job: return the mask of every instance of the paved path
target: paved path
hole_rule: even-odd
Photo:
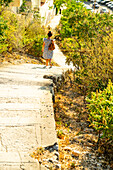
[[[37,161],[30,157],[30,154],[35,151],[38,146],[43,146],[43,147],[52,145],[58,142],[57,140],[55,128],[55,124],[53,108],[52,96],[51,91],[51,86],[52,80],[43,78],[44,75],[57,75],[55,76],[61,75],[64,70],[67,70],[68,65],[65,65],[65,58],[56,44],[56,48],[54,52],[54,60],[62,67],[55,67],[55,66],[50,69],[45,69],[43,65],[27,64],[6,66],[0,69],[0,170],[44,170],[46,167],[41,166]]]
[[[53,59],[60,67],[70,69],[68,68],[74,69],[73,65],[71,63],[70,65],[66,64],[66,58],[60,50],[57,44],[55,42],[55,48],[54,52]],[[57,15],[51,20],[51,21],[48,25],[51,29],[52,30],[56,29],[55,28],[58,24],[60,20],[61,16],[61,14]]]
[[[44,65],[24,64],[22,65],[11,65],[0,69],[0,170],[18,170],[22,168],[28,170],[32,170],[37,169],[37,162],[29,156],[38,146],[47,146],[52,145],[57,142],[56,134],[52,99],[52,95],[50,91],[51,88],[50,85],[52,82],[52,80],[42,78],[45,75],[55,75],[62,74],[62,69],[58,67],[54,67],[50,69],[43,69]]]

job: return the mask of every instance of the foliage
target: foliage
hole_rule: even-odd
[[[24,29],[25,25],[23,21],[23,23],[19,23],[23,20],[18,20],[21,18],[18,18],[15,14],[10,12],[11,11],[4,10],[2,13],[2,15],[5,21],[7,21],[7,25],[8,29],[4,31],[7,36],[6,42],[5,42],[7,45],[7,50],[10,52],[14,50],[20,49],[18,50],[22,49],[22,37],[24,33]]]
[[[113,140],[113,85],[110,80],[107,87],[107,88],[102,91],[92,92],[91,98],[87,98],[87,102],[88,102],[87,106],[89,111],[89,119],[91,123],[91,127],[92,125],[98,132],[102,132],[102,136],[100,137],[105,137],[105,138]]]
[[[14,1],[12,0],[0,0],[0,5],[3,6],[8,6],[10,2]]]
[[[66,6],[67,2],[71,0],[54,0],[54,4],[59,11],[60,7]],[[76,2],[78,0],[73,1]],[[83,0],[80,1],[82,2]],[[86,0],[86,1],[87,1],[88,0]]]
[[[62,130],[58,130],[60,131],[57,131],[57,137],[61,139],[65,138],[64,137],[64,134]]]
[[[113,81],[113,64],[112,66],[113,60],[113,51],[112,40],[113,34],[112,30],[113,26],[113,15],[105,14],[97,14],[93,13],[86,9],[85,9],[81,3],[77,3],[73,0],[67,2],[67,8],[62,12],[63,16],[61,19],[60,25],[57,29],[57,36],[56,36],[60,41],[60,45],[67,56],[67,62],[68,64],[73,63],[74,66],[76,71],[75,72],[75,83],[79,86],[85,96],[88,91],[89,94],[92,90],[99,89],[103,89],[107,84],[109,78]]]
[[[0,46],[2,49],[1,53],[6,52],[20,51],[25,52],[31,54],[35,56],[41,56],[42,54],[41,49],[43,41],[45,34],[44,28],[42,29],[39,15],[37,12],[33,20],[27,16],[26,17],[22,15],[22,16],[14,14],[9,11],[5,9],[2,12],[2,19],[0,23],[0,25],[2,28],[3,34],[2,39],[5,38],[4,45],[0,40]],[[7,24],[7,29],[5,29],[5,25],[3,24]]]
[[[26,0],[23,0],[23,2],[21,6],[20,7],[19,12],[26,12],[27,9]]]
[[[5,21],[4,20],[2,16],[0,16],[0,53],[1,53],[5,50],[7,49],[7,44],[5,44],[6,38],[7,38],[5,34],[5,31],[9,28],[7,26],[7,22]]]
[[[55,0],[54,3],[54,4],[58,10],[59,10],[62,5],[66,3],[66,1],[64,0]]]
[[[37,56],[37,53],[40,57],[42,53],[41,51],[43,42],[43,40],[45,33],[43,29],[42,30],[40,22],[36,22],[38,21],[34,19],[33,24],[29,24],[26,28],[25,30],[25,34],[23,38],[24,49],[27,51],[29,52],[27,53],[34,54],[32,55]]]

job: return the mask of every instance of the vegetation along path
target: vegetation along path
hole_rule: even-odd
[[[104,155],[103,144],[101,147],[97,147],[98,140],[98,133],[93,129],[89,127],[88,115],[84,101],[85,89],[81,90],[83,86],[80,88],[76,88],[78,87],[75,82],[75,71],[72,65],[69,66],[65,63],[66,59],[56,43],[53,60],[60,66],[54,66],[51,68],[44,68],[44,65],[35,64],[35,59],[25,65],[24,61],[18,65],[16,64],[20,61],[15,61],[14,65],[3,65],[0,69],[0,169],[4,170],[21,169],[29,170],[40,169],[86,169],[112,169],[112,160],[110,168],[109,160],[104,160]],[[59,22],[60,16],[57,16],[51,21],[50,26],[53,30]],[[86,51],[78,49],[81,55]],[[112,159],[112,151],[108,148],[111,152],[108,157]],[[66,72],[68,68],[72,68],[73,72],[70,71]],[[57,41],[62,48],[62,43]],[[70,42],[75,44],[75,40]],[[70,48],[64,52],[69,52]],[[24,58],[28,63],[28,58]],[[53,101],[54,103],[54,112],[53,109]],[[5,59],[2,57],[1,61]],[[63,46],[62,50],[64,50],[64,46]],[[72,58],[72,53],[70,53],[70,54]],[[86,84],[86,78],[84,82]],[[56,125],[54,124],[56,119]],[[69,62],[71,61],[68,57]],[[102,121],[106,123],[105,120]],[[62,24],[61,26],[63,30]]]

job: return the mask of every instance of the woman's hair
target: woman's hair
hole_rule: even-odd
[[[48,32],[48,37],[51,37],[52,35],[51,31]]]

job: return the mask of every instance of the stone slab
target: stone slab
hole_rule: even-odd
[[[46,170],[46,168],[38,163],[38,161],[32,158],[25,152],[0,152],[0,170],[23,170],[21,169],[26,170]]]
[[[23,98],[27,97],[26,98],[30,97],[31,99],[31,97],[36,98],[36,97],[39,98],[44,95],[44,97],[50,93],[49,89],[47,90],[48,89],[41,87],[43,86],[31,86],[33,85],[29,86],[25,86],[21,85],[17,86],[13,85],[15,86],[5,85],[0,85],[0,97],[3,98],[7,98],[5,97],[10,98],[16,98],[25,97]]]
[[[31,110],[35,110],[39,111],[40,105],[35,103],[28,103],[30,104],[26,103],[0,103],[0,111],[5,110],[12,110],[16,111],[19,110],[23,111],[24,110],[29,110],[27,111]]]
[[[0,163],[0,170],[47,170],[47,168],[46,168],[38,163],[39,162],[34,163],[36,162],[28,163],[24,163],[26,162],[22,163]]]
[[[53,66],[50,70],[49,68],[47,69],[44,68],[45,65],[31,64],[24,64],[20,65],[13,65],[7,66],[0,68],[0,72],[3,73],[1,72],[6,72],[10,74],[10,73],[13,74],[13,73],[18,74],[26,74],[26,76],[29,75],[38,76],[36,77],[40,76],[38,77],[43,77],[44,74],[49,74],[51,73],[55,75],[61,75],[63,70],[63,68],[55,66]]]
[[[2,145],[6,150],[6,151],[10,151],[15,152],[13,151],[26,152],[30,152],[34,150],[39,146],[41,146],[41,141],[40,126],[28,125],[30,126],[23,126],[9,127],[11,126],[7,127],[0,127],[0,133]]]
[[[21,111],[17,110],[19,111],[9,111],[11,112],[7,111],[0,111],[0,117],[3,118],[5,117],[10,118],[20,117],[21,118],[26,118],[30,117],[32,119],[36,119],[38,117],[39,119],[40,112],[34,111],[29,110],[31,111],[26,110],[28,111]]]
[[[54,145],[55,141],[57,141],[57,138],[55,128],[55,123],[54,118],[48,118],[50,119],[44,118],[42,118],[41,121],[41,125],[40,129],[41,133],[41,143],[43,147],[49,146],[50,145]]]
[[[19,162],[20,164],[21,160],[21,159],[18,152],[0,152],[0,163],[5,163],[5,162],[9,163],[7,162],[11,163],[9,162],[14,163],[18,163]]]
[[[20,126],[40,124],[40,118],[41,116],[39,111],[30,111],[32,110],[26,111],[10,111],[10,113],[7,109],[7,111],[0,111],[0,126],[4,127],[5,125],[5,127],[8,126]]]
[[[40,124],[39,119],[40,121],[40,115],[39,115],[35,118],[31,117],[33,118],[30,117],[26,118],[22,118],[19,116],[14,117],[12,118],[13,117],[7,118],[8,117],[1,118],[0,116],[0,126],[6,126],[4,127],[9,126],[23,126],[27,125],[25,126],[31,125]]]
[[[0,170],[10,170],[8,169],[15,170],[17,169],[36,170],[45,168],[36,163],[34,163],[33,159],[28,157],[32,152],[36,150],[37,147],[42,146],[48,146],[52,145],[57,142],[55,127],[54,113],[52,99],[52,95],[50,91],[50,85],[52,82],[52,80],[43,78],[44,75],[53,75],[57,76],[62,74],[63,69],[58,67],[53,67],[50,69],[44,69],[42,65],[26,64],[22,64],[24,65],[19,65],[7,66],[3,68],[0,68],[0,153],[15,153],[19,153],[19,158],[17,154],[15,158],[11,164],[11,159],[9,162],[0,162]],[[11,156],[6,155],[11,158]],[[5,156],[3,160],[5,161]],[[18,157],[18,162],[16,162]]]
[[[20,97],[15,98],[17,97],[9,97],[5,96],[7,97],[0,97],[0,103],[27,103],[27,104],[31,103],[35,103],[39,104],[41,100],[40,99],[38,96],[32,97],[23,97],[25,96],[18,98]]]
[[[36,85],[41,86],[47,85],[47,86],[52,83],[52,81],[47,79],[43,79],[43,77],[39,78],[39,77],[32,78],[34,77],[32,75],[29,79],[27,75],[25,75],[22,77],[23,76],[18,77],[18,80],[17,77],[15,77],[11,75],[12,76],[8,75],[6,76],[5,74],[4,76],[0,76],[0,84],[14,84],[21,85],[22,84],[27,86],[31,85],[35,85],[36,87]],[[38,82],[37,80],[38,78]]]
[[[57,143],[57,140],[56,131],[52,129],[47,127],[44,125],[42,125],[41,130],[41,139],[42,137],[41,141],[41,145],[44,147],[52,145],[54,145],[56,140]]]

